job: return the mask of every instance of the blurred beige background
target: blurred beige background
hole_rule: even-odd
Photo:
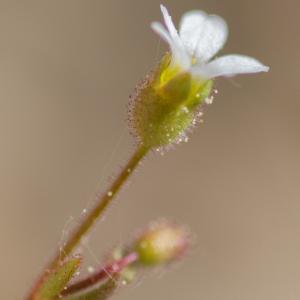
[[[114,245],[125,242],[137,228],[158,217],[166,216],[189,225],[197,235],[197,243],[185,261],[173,270],[152,273],[136,285],[122,289],[114,299],[233,300],[298,300],[300,296],[300,242],[299,129],[300,95],[299,74],[299,0],[258,0],[248,1],[226,0],[165,1],[175,20],[179,20],[181,14],[190,9],[202,9],[208,12],[222,15],[230,25],[230,39],[222,53],[244,53],[255,57],[271,66],[271,73],[217,80],[219,94],[214,104],[207,110],[204,123],[194,133],[190,143],[178,147],[163,157],[152,155],[147,160],[93,234],[86,250],[87,264],[96,265],[96,261]],[[0,252],[1,299],[21,299],[65,232],[69,230],[82,210],[105,185],[111,173],[115,174],[133,150],[132,140],[126,128],[126,108],[128,97],[137,82],[152,68],[166,48],[149,28],[151,20],[160,20],[159,0],[146,1],[86,0],[30,0],[24,1],[0,0],[0,197],[1,201],[0,220],[1,245]]]

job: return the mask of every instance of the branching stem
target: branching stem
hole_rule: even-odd
[[[83,279],[69,286],[63,291],[62,290],[61,296],[67,296],[73,294],[90,287],[97,283],[101,282],[103,280],[111,278],[116,275],[120,273],[123,269],[132,264],[138,260],[138,255],[136,252],[132,252],[124,257],[109,264],[105,266],[98,271],[97,271]]]
[[[38,295],[40,287],[47,278],[50,272],[57,268],[57,267],[65,258],[71,254],[74,249],[78,246],[83,236],[85,236],[95,223],[102,215],[106,209],[115,198],[118,193],[126,182],[129,177],[133,172],[145,156],[149,151],[149,148],[139,147],[119,174],[109,187],[104,194],[97,199],[96,204],[86,215],[85,219],[82,222],[72,233],[69,238],[64,245],[64,246],[59,249],[54,257],[47,266],[39,278],[26,300],[38,300]]]

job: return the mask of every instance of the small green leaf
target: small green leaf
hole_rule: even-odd
[[[64,263],[64,264],[60,266],[52,273],[49,276],[44,283],[40,290],[38,299],[44,299],[42,300],[52,299],[58,296],[59,294],[64,288],[70,280],[78,268],[80,264],[81,260],[80,258],[72,258]]]
[[[107,281],[107,282],[100,286],[90,289],[87,291],[80,293],[77,295],[73,295],[69,297],[65,298],[62,299],[67,300],[105,300],[109,298],[113,293],[118,286],[118,278],[112,278]]]

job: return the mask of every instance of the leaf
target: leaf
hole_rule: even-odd
[[[105,283],[100,286],[90,289],[77,295],[73,295],[69,297],[65,298],[62,299],[67,300],[105,300],[109,298],[113,293],[118,286],[118,280],[116,276],[110,279]]]
[[[80,264],[81,260],[80,258],[72,258],[67,261],[61,266],[57,268],[54,272],[49,275],[46,280],[43,284],[38,295],[38,298],[43,300],[52,299],[58,296],[70,280],[78,268]]]

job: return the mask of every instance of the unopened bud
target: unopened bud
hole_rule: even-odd
[[[165,221],[154,223],[145,231],[137,241],[135,246],[135,250],[139,256],[139,263],[150,266],[168,263],[177,259],[184,253],[188,246],[188,235],[187,231],[183,228]]]

